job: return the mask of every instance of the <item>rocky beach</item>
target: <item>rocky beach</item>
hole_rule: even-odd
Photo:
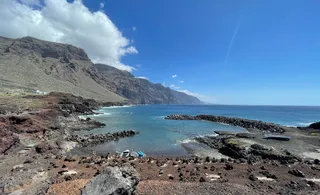
[[[133,136],[139,136],[139,130],[125,130],[113,133],[77,135],[78,130],[87,131],[105,126],[105,124],[90,118],[80,117],[79,115],[94,114],[96,109],[102,106],[124,105],[120,103],[101,102],[63,93],[51,93],[47,95],[8,95],[0,97],[3,104],[0,117],[1,138],[0,149],[0,193],[5,194],[101,194],[102,190],[106,194],[214,194],[269,194],[318,194],[320,187],[319,136],[317,126],[313,124],[309,127],[299,128],[291,128],[264,122],[237,118],[207,115],[190,116],[186,115],[170,115],[165,118],[169,120],[204,120],[238,126],[246,130],[246,132],[226,132],[216,131],[217,136],[202,136],[194,138],[199,144],[203,144],[225,156],[225,158],[191,156],[148,156],[144,158],[131,157],[127,158],[122,158],[116,153],[100,155],[91,150],[78,154],[71,151],[84,150],[89,146],[93,146]],[[291,140],[285,141],[273,139],[265,139],[265,133],[289,136]]]

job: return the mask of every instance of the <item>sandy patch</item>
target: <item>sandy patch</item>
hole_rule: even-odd
[[[80,195],[81,193],[81,191],[85,186],[88,183],[89,179],[80,179],[76,180],[64,182],[57,184],[53,184],[49,189],[47,192],[47,195]]]

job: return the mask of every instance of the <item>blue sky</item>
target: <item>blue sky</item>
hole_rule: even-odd
[[[287,1],[270,0],[266,1],[258,0],[237,1],[231,0],[174,1],[170,0],[155,1],[143,0],[134,1],[120,0],[109,0],[105,1],[104,11],[123,33],[127,38],[132,38],[139,54],[123,57],[125,63],[133,65],[142,65],[132,74],[146,77],[153,82],[165,83],[169,86],[174,85],[188,91],[200,94],[200,98],[206,101],[224,104],[256,104],[287,105],[320,105],[320,64],[320,14],[319,10],[320,2],[316,1],[291,0]],[[93,9],[99,5],[86,0],[83,2]],[[231,44],[229,56],[226,55]],[[172,78],[176,73],[177,77]],[[180,83],[181,79],[185,83]],[[136,30],[132,31],[133,26]]]
[[[113,61],[126,68],[129,64],[137,69],[131,72],[138,77],[147,77],[151,82],[162,83],[173,88],[194,94],[203,101],[222,104],[309,105],[320,105],[320,14],[319,10],[320,2],[315,0],[203,0],[199,1],[191,0],[109,0],[101,1],[83,0],[82,3],[93,13],[100,10],[112,21],[108,28],[101,29],[84,26],[83,29],[91,29],[87,37],[97,37],[98,49],[86,49],[91,58],[95,58],[95,53],[98,53],[96,59],[106,62]],[[67,17],[60,18],[56,8],[63,7],[63,0],[45,0],[47,8],[42,10],[41,17],[52,23],[51,28],[57,22],[67,23]],[[78,40],[72,42],[74,33],[68,38],[62,37],[58,41],[82,45],[91,41],[86,40],[82,42]],[[21,35],[29,35],[45,39],[56,41],[50,37],[43,37],[44,32],[40,30],[41,34],[29,31]],[[15,33],[21,33],[17,30],[5,31],[8,27],[0,30],[0,35],[10,36]],[[119,44],[117,46],[106,51],[107,55],[103,56],[102,44],[109,45]],[[67,31],[62,31],[61,25],[53,28],[52,32],[61,32],[67,34]],[[66,26],[81,24],[82,19],[73,18],[74,22]],[[15,14],[6,19],[2,25],[9,24],[8,20],[17,15]],[[40,0],[18,0],[24,2],[35,2]],[[118,28],[120,35],[113,28],[112,23]],[[105,33],[95,35],[99,30]],[[73,13],[73,17],[81,17]],[[123,48],[120,52],[115,48]],[[89,17],[97,18],[94,14]],[[39,4],[40,9],[44,4]],[[5,0],[9,6],[9,0]],[[25,17],[31,15],[26,13]],[[111,40],[120,40],[115,42]]]

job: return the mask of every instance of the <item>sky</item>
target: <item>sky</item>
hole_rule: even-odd
[[[84,0],[80,1],[66,0],[0,0],[0,35],[15,38],[26,36],[31,36],[46,40],[72,44],[85,49],[92,61],[108,64],[130,72],[137,77],[144,78],[156,83],[161,83],[166,86],[193,95],[206,102],[218,104],[271,105],[320,105],[320,14],[319,10],[320,2],[316,0],[222,0],[203,0],[199,1],[191,0],[153,0]]]

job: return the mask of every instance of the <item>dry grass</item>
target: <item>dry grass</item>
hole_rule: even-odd
[[[30,95],[32,94],[24,93],[13,93],[9,94],[5,93],[0,93],[0,115],[2,111],[2,115],[3,114],[6,112],[20,112],[27,109],[32,110],[36,110],[41,108],[45,106],[46,104],[46,102],[42,100],[38,99],[35,99],[25,98],[26,95]]]

